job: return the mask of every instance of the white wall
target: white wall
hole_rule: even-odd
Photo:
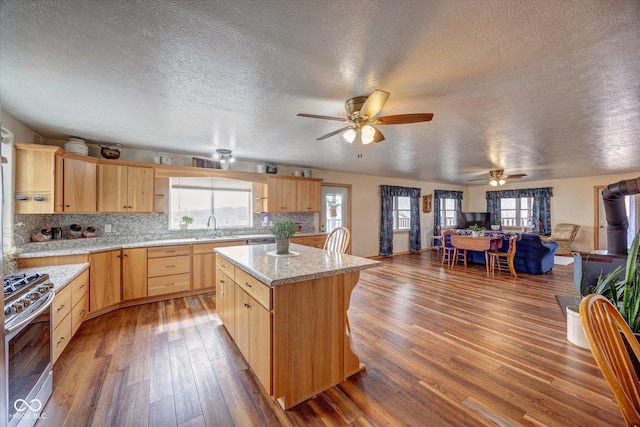
[[[594,186],[605,186],[622,180],[639,178],[640,172],[636,173],[609,175],[527,182],[515,182],[511,181],[505,186],[509,189],[552,187],[553,195],[551,199],[551,216],[552,226],[559,223],[566,223],[579,224],[580,228],[573,246],[573,250],[587,252],[594,249],[594,218],[596,206],[594,206]],[[497,190],[494,186],[474,186],[468,188],[469,206],[469,211],[486,211],[486,204],[485,191]]]

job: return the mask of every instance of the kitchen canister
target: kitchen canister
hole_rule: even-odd
[[[68,138],[68,142],[65,143],[64,148],[65,152],[74,153],[87,156],[89,150],[84,140],[77,138]]]
[[[296,170],[293,172],[293,176],[300,177],[302,176],[302,171],[298,170]]]
[[[312,175],[312,173],[310,169],[307,169],[303,170],[303,177],[309,177],[309,179]]]
[[[266,164],[259,164],[257,165],[256,166],[256,172],[259,173],[266,173],[267,168]]]

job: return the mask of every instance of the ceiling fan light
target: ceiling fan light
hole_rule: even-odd
[[[356,131],[353,129],[348,129],[347,131],[343,133],[343,138],[350,143],[352,143],[354,140],[356,136]]]
[[[213,159],[217,160],[220,159],[220,154],[217,152],[216,151],[213,155]]]
[[[503,179],[500,179],[498,182],[498,184],[502,186],[503,185],[507,182]]]
[[[368,139],[369,137],[373,138],[375,134],[375,128],[368,124],[362,127],[362,132],[363,138],[365,135]]]
[[[373,135],[368,136],[364,134],[364,131],[363,134],[361,136],[361,140],[364,145],[371,144],[369,143],[373,142]]]
[[[494,179],[491,179],[489,183],[491,184],[489,185],[496,187],[494,186],[498,186],[498,181]]]

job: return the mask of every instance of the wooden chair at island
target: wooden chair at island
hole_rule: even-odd
[[[592,294],[585,297],[580,304],[579,309],[581,319],[591,351],[596,362],[613,393],[627,426],[635,426],[640,425],[640,384],[630,356],[631,351],[639,361],[640,359],[640,345],[633,333],[614,305],[606,298],[598,294]]]
[[[512,235],[509,239],[509,246],[506,252],[497,251],[489,251],[490,274],[495,276],[495,268],[498,267],[498,271],[501,272],[503,267],[510,272],[516,278],[518,277],[514,266],[514,260],[516,252],[516,245],[518,237],[517,235]]]
[[[452,245],[451,238],[452,235],[457,234],[457,232],[453,230],[447,230],[442,233],[442,259],[441,264],[447,263],[447,267],[452,268],[456,248]]]
[[[328,235],[323,248],[324,250],[346,254],[349,249],[351,241],[351,234],[349,229],[345,227],[341,226],[336,228]]]

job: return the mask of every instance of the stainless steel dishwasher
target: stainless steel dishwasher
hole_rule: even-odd
[[[266,238],[250,238],[246,240],[246,245],[251,245],[270,244],[275,244],[276,240],[275,237],[268,237]]]

